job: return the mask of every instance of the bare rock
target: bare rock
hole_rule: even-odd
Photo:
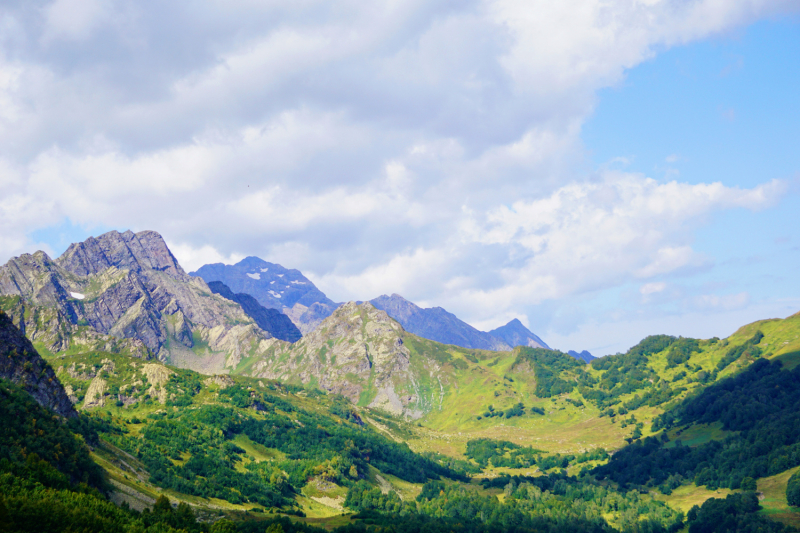
[[[38,353],[32,344],[12,322],[9,316],[0,310],[0,377],[7,379],[21,386],[41,405],[52,410],[63,417],[73,417],[77,416],[68,395],[57,378],[53,369]]]

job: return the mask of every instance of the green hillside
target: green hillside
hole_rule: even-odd
[[[417,360],[429,374],[416,388],[426,392],[430,407],[420,418],[318,389],[313,379],[278,380],[240,375],[209,376],[124,354],[101,351],[45,353],[59,380],[82,415],[68,425],[39,426],[52,418],[10,383],[2,389],[3,414],[29,413],[4,426],[2,467],[4,488],[0,509],[18,531],[32,531],[31,513],[40,504],[65,524],[85,523],[84,531],[170,530],[205,531],[231,526],[241,531],[336,529],[350,532],[367,525],[391,530],[472,531],[662,531],[708,527],[719,513],[732,513],[740,527],[771,531],[799,521],[780,493],[790,472],[800,465],[800,421],[793,411],[800,400],[800,315],[783,320],[762,321],[744,327],[727,339],[700,340],[662,336],[650,336],[626,352],[584,364],[561,352],[530,348],[504,352],[469,350],[421,339],[385,323],[375,330],[368,319],[351,329],[370,341],[365,352],[378,364],[376,347],[396,333],[408,355],[410,376],[418,375]],[[328,365],[351,344],[344,334],[325,353]],[[761,506],[744,496],[753,484],[769,493]],[[46,451],[72,449],[67,455]]]

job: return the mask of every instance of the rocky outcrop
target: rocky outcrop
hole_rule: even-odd
[[[511,346],[505,342],[487,333],[480,331],[459,319],[451,313],[440,307],[430,308],[421,308],[397,294],[390,296],[383,295],[370,301],[373,306],[384,311],[391,317],[399,322],[405,330],[419,336],[446,344],[450,344],[466,348],[505,351],[511,350]]]
[[[165,386],[173,372],[163,365],[150,363],[143,366],[142,373],[146,376],[147,381],[150,385],[149,393],[151,397],[157,399],[161,404],[165,404],[167,399],[167,392]]]
[[[0,310],[0,378],[8,379],[19,385],[41,405],[52,410],[63,417],[73,417],[77,416],[68,395],[57,378],[54,371],[35,349],[32,344],[12,322],[7,314]]]
[[[270,333],[274,337],[289,342],[295,342],[301,338],[302,334],[288,316],[275,309],[263,307],[253,296],[243,293],[234,293],[230,288],[220,281],[209,281],[208,285],[212,292],[241,305],[244,312],[262,329]]]
[[[529,330],[517,319],[513,319],[505,325],[488,332],[492,336],[501,340],[513,348],[519,346],[525,346],[529,347],[551,349],[540,338]]]
[[[154,357],[188,367],[216,372],[233,367],[246,356],[256,355],[262,342],[271,339],[271,335],[259,327],[237,303],[215,295],[202,279],[186,275],[159,234],[151,231],[121,233],[114,231],[72,245],[54,262],[43,251],[14,258],[0,269],[0,307],[7,310],[27,336],[50,352],[62,352],[75,345],[145,357]]]
[[[96,407],[101,407],[105,405],[105,400],[104,396],[107,386],[107,381],[100,377],[95,377],[91,382],[85,396],[83,408],[86,409]]]
[[[405,344],[410,335],[384,312],[367,303],[359,305],[351,302],[341,306],[316,329],[294,344],[276,347],[270,356],[254,365],[253,372],[255,376],[314,385],[331,392],[342,394],[354,402],[414,418],[421,417],[434,401],[428,391],[440,389],[440,368],[437,362],[412,351]],[[437,383],[435,387],[430,386],[431,382]]]

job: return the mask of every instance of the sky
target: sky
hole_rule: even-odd
[[[704,338],[725,337],[752,320],[785,317],[800,311],[800,196],[800,3],[783,0],[564,0],[559,2],[503,0],[225,2],[5,1],[0,8],[0,261],[41,249],[56,257],[71,243],[112,230],[158,230],[188,272],[213,261],[231,263],[251,255],[300,270],[335,301],[364,300],[395,292],[422,306],[442,306],[479,329],[490,330],[517,317],[552,347],[606,354],[625,350],[647,335],[663,333]]]

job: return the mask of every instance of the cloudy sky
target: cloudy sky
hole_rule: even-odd
[[[368,299],[393,291],[423,306],[442,306],[483,330],[518,317],[553,347],[604,354],[626,349],[646,335],[726,336],[746,322],[800,312],[800,103],[800,11],[796,0],[495,0],[225,2],[5,1],[0,9],[0,261],[41,248],[55,257],[70,243],[113,229],[159,230],[188,271],[210,262],[234,262],[250,254],[301,270],[334,300]]]

